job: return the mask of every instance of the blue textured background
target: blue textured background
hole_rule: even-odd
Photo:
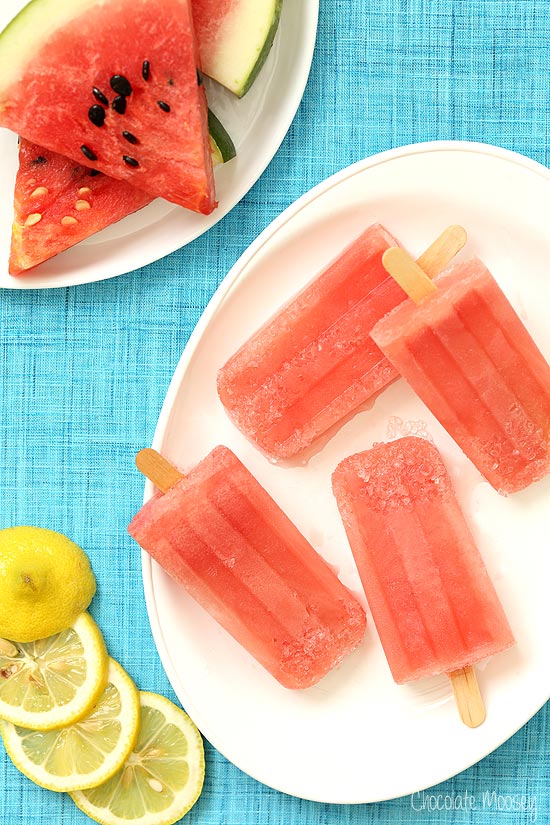
[[[24,523],[46,526],[68,534],[89,552],[99,585],[92,609],[113,655],[123,663],[139,686],[174,698],[153,645],[142,595],[139,552],[126,535],[126,525],[141,503],[143,486],[132,462],[137,448],[150,443],[165,392],[184,345],[215,287],[247,246],[276,215],[310,187],[350,163],[382,150],[416,141],[458,139],[482,141],[513,149],[548,165],[550,28],[547,0],[322,0],[318,40],[310,81],[293,126],[267,172],[234,211],[204,237],[156,264],[113,280],[76,288],[33,292],[5,291],[0,295],[0,341],[3,364],[0,377],[0,527]],[[475,810],[422,811],[422,797],[354,807],[313,804],[279,794],[246,777],[209,746],[204,794],[187,818],[189,825],[303,825],[404,822],[513,823],[550,822],[548,776],[545,748],[549,715],[547,707],[499,750],[466,772],[432,791],[447,796],[456,809],[459,795],[472,794]],[[41,790],[21,777],[0,749],[0,823],[86,823],[68,797]],[[507,795],[526,795],[528,811],[500,811],[484,803],[484,791],[511,802]]]

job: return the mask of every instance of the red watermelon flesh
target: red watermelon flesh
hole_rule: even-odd
[[[117,181],[55,153],[21,139],[19,150],[19,168],[16,179],[14,199],[14,218],[9,266],[10,275],[19,275],[144,206],[152,200],[152,196],[124,181]]]
[[[232,25],[232,18],[238,18],[238,9],[242,5],[241,0],[191,0],[194,24],[203,66],[206,71],[205,58],[213,59],[223,40],[224,30]]]
[[[39,145],[143,189],[152,196],[158,196],[207,215],[216,207],[205,94],[196,74],[199,60],[188,0],[117,0],[108,4],[97,0],[81,4],[76,0],[72,11],[63,12],[71,18],[45,32],[34,32],[33,19],[47,7],[55,18],[57,4],[50,0],[33,0],[2,34],[0,47],[15,63],[0,81],[0,123]]]

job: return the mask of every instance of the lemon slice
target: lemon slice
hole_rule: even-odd
[[[118,770],[128,757],[135,743],[138,731],[140,715],[139,692],[130,677],[118,663],[110,659],[107,683],[97,703],[89,714],[69,726],[49,731],[35,731],[19,727],[4,721],[0,721],[0,730],[7,752],[18,769],[37,784],[54,791],[70,791],[94,786],[104,782]]]
[[[16,725],[37,730],[46,730],[67,725],[89,712],[105,687],[108,667],[108,656],[102,634],[88,613],[82,613],[70,627],[59,633],[44,639],[28,643],[12,642],[0,638],[0,717]]]
[[[200,733],[187,715],[167,699],[156,694],[140,692],[141,720],[137,741],[132,752],[120,770],[106,782],[98,787],[74,792],[71,796],[79,808],[90,817],[103,825],[171,825],[182,817],[193,805],[201,793],[204,776],[204,752]]]

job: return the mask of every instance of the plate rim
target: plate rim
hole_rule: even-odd
[[[463,152],[496,158],[518,165],[550,182],[550,170],[538,162],[512,150],[480,142],[444,140],[405,145],[380,152],[345,167],[319,183],[292,203],[265,228],[232,266],[213,294],[191,334],[177,364],[160,411],[152,443],[153,448],[161,451],[173,406],[190,362],[206,328],[243,272],[268,242],[296,215],[319,197],[345,181],[371,168],[409,156],[445,152]],[[174,665],[165,640],[156,604],[152,570],[158,566],[145,551],[141,550],[142,577],[147,613],[155,645],[165,673],[178,699],[185,707],[194,703],[185,693],[184,687]],[[197,724],[203,734],[222,755],[247,775],[270,788],[294,797],[325,804],[367,804],[387,801],[425,790],[458,775],[455,771],[442,776],[421,787],[412,786],[392,796],[371,795],[368,799],[348,798],[331,798],[309,795],[304,797],[291,790],[270,783],[232,760],[217,743],[217,737],[205,726]],[[465,765],[458,773],[468,769],[496,750],[516,733],[535,716],[550,698],[550,687],[548,694],[535,709],[528,712],[511,732],[507,731],[498,741],[474,760]],[[143,503],[152,496],[154,487],[150,481],[145,481]]]
[[[5,264],[5,273],[0,279],[0,289],[14,290],[57,289],[99,282],[128,274],[151,264],[185,247],[209,231],[231,212],[242,200],[255,185],[277,153],[291,126],[304,95],[312,66],[317,35],[320,0],[302,0],[304,12],[304,24],[301,47],[296,56],[293,75],[294,79],[293,92],[289,104],[285,104],[274,141],[270,142],[268,150],[244,188],[238,187],[236,191],[236,200],[232,199],[228,206],[218,206],[211,216],[206,216],[207,224],[204,228],[198,226],[192,230],[184,244],[178,243],[177,232],[173,236],[173,244],[166,245],[160,253],[153,251],[157,248],[152,244],[150,253],[144,255],[138,266],[134,266],[134,261],[128,269],[114,273],[109,272],[90,278],[89,273],[76,278],[69,274],[59,276],[45,275],[44,280],[49,281],[55,277],[55,283],[40,284],[40,275],[12,276],[7,273],[7,258]],[[10,282],[4,283],[4,277]]]

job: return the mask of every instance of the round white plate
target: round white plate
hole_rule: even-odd
[[[155,261],[192,241],[212,227],[234,207],[255,183],[277,151],[293,119],[303,94],[311,64],[316,35],[319,0],[292,0],[283,4],[279,29],[271,53],[250,91],[240,100],[205,77],[205,83],[209,104],[231,136],[237,149],[237,158],[215,170],[216,188],[219,205],[211,216],[201,216],[160,199],[41,265],[31,274],[14,278],[7,271],[13,215],[12,194],[17,166],[17,136],[0,128],[0,178],[3,182],[3,195],[0,201],[0,288],[50,288],[94,282],[122,274]],[[4,0],[0,5],[0,32],[25,4],[25,0]]]
[[[359,594],[360,583],[331,492],[330,475],[340,459],[386,438],[425,429],[441,450],[454,481],[458,495],[516,635],[517,647],[480,665],[477,673],[487,709],[487,721],[475,731],[460,724],[446,677],[436,677],[403,687],[392,682],[372,621],[362,646],[316,686],[304,692],[284,690],[143,553],[143,577],[151,626],[164,667],[181,702],[213,745],[245,772],[272,787],[304,798],[326,802],[353,803],[390,799],[426,788],[472,765],[517,731],[549,699],[550,651],[548,641],[550,558],[548,551],[550,478],[511,498],[501,497],[486,483],[402,380],[384,391],[371,409],[359,412],[304,466],[271,465],[229,422],[216,396],[216,371],[248,336],[373,220],[380,220],[417,256],[447,224],[460,223],[469,230],[468,254],[479,254],[491,268],[546,356],[550,357],[549,295],[548,291],[550,172],[532,161],[500,149],[468,143],[435,143],[402,148],[373,157],[342,171],[305,195],[264,231],[232,269],[207,308],[185,350],[165,400],[153,445],[185,470],[220,442],[233,449],[325,558],[339,569],[342,581]]]

